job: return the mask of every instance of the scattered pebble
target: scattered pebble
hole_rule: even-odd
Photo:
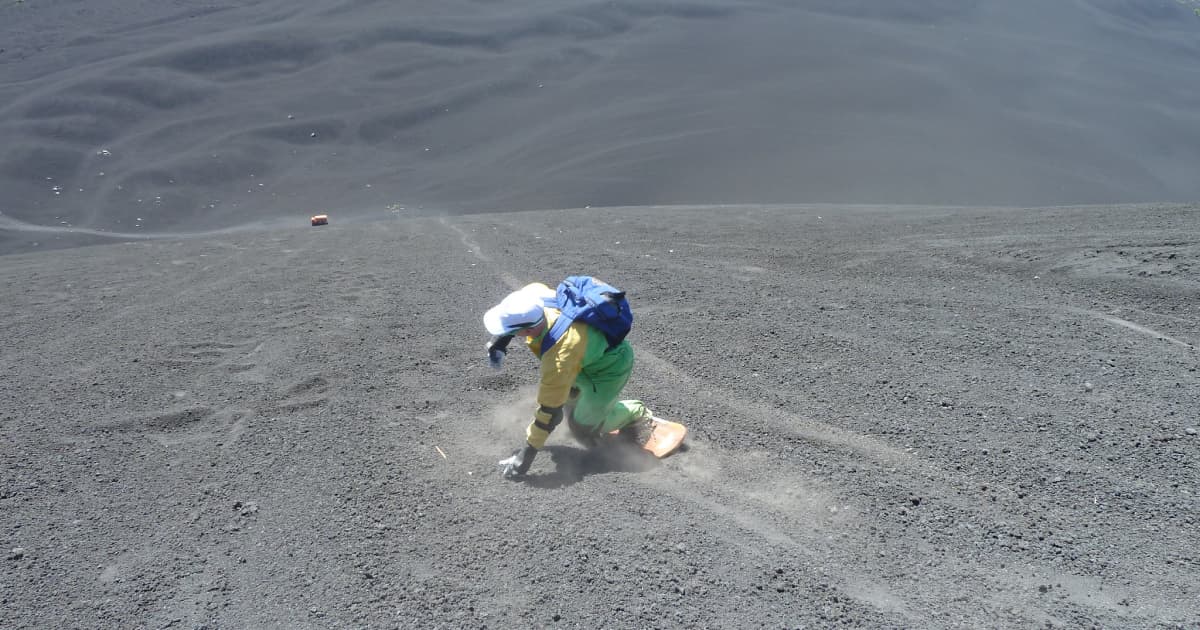
[[[249,516],[255,514],[259,511],[259,507],[256,502],[247,502],[245,503],[239,502],[234,503],[234,509],[242,516]]]
[[[1094,385],[1090,382],[1086,382],[1085,381],[1084,386],[1085,391],[1089,392],[1093,391],[1094,387]]]
[[[1197,429],[1192,427],[1189,427],[1185,429],[1185,434],[1194,436],[1198,433]]]
[[[22,547],[16,547],[11,550],[8,559],[11,560],[19,560],[23,558],[26,550]]]

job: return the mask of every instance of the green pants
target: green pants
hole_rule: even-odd
[[[571,431],[582,439],[587,436],[596,437],[632,424],[649,413],[642,401],[618,399],[632,372],[634,361],[634,353],[628,342],[624,342],[615,348],[605,353],[601,360],[582,369],[575,382],[579,395],[569,420]]]

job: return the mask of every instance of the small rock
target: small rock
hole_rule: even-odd
[[[687,549],[686,545],[682,543],[680,543],[675,546],[676,551],[679,553],[685,553]]]
[[[1090,382],[1085,382],[1083,386],[1085,391],[1090,392],[1094,391],[1094,385]]]
[[[8,557],[9,560],[19,560],[23,558],[26,550],[22,547],[12,548]]]
[[[1197,428],[1189,427],[1185,429],[1185,434],[1194,436],[1198,434]]]

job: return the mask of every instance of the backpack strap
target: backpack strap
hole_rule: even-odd
[[[541,344],[541,353],[543,354],[552,347],[565,332],[573,322],[573,320],[560,312],[560,314],[553,326],[548,329],[544,334]]]

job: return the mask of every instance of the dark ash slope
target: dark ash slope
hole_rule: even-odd
[[[1200,18],[1178,0],[1006,0],[752,0],[450,0],[395,2],[391,0],[171,0],[4,0],[0,13],[0,253],[96,242],[100,234],[193,233],[277,218],[353,212],[379,216],[392,207],[459,213],[593,206],[809,202],[1031,206],[1200,200]]]
[[[1196,208],[1160,206],[1018,210],[808,207],[643,208],[418,219],[175,242],[144,242],[3,257],[0,428],[5,446],[0,504],[1,626],[9,628],[440,627],[1189,627],[1196,626],[1199,419]],[[533,360],[515,355],[499,376],[485,366],[480,313],[509,288],[534,278],[552,282],[567,271],[595,271],[630,291],[638,318],[633,340],[640,359],[630,391],[692,428],[691,449],[657,465],[618,452],[589,455],[557,433],[525,484],[499,479],[494,464],[520,440],[535,377]]]

